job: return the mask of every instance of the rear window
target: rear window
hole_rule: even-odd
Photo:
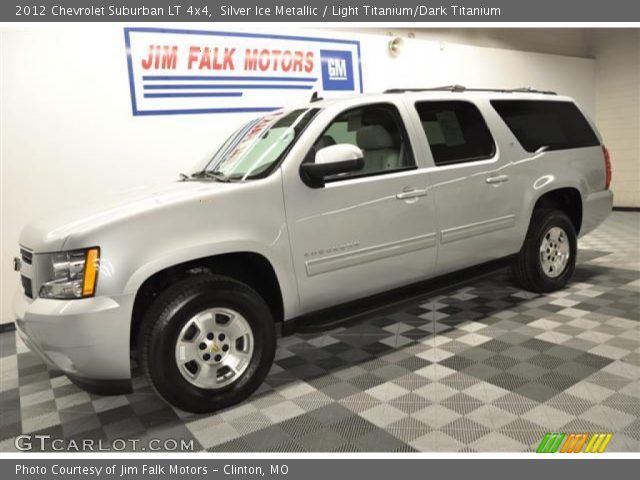
[[[477,107],[471,103],[463,101],[429,101],[416,103],[415,107],[417,111],[431,150],[435,165],[440,166],[455,163],[475,161],[493,157],[495,146],[487,125]]]
[[[532,153],[544,146],[549,150],[559,150],[595,146],[599,145],[599,140],[588,122],[575,104],[571,102],[551,101],[504,100],[492,100],[491,104],[502,118],[525,150]]]

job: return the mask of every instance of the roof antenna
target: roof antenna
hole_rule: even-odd
[[[320,98],[317,91],[314,91],[312,94],[310,101],[310,103],[318,102],[319,101],[323,100],[321,96]]]

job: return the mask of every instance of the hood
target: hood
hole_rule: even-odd
[[[187,181],[185,182],[176,182],[159,186],[144,187],[117,194],[113,194],[99,201],[89,203],[85,205],[48,214],[27,224],[20,236],[19,244],[38,253],[52,252],[63,250],[65,242],[71,234],[84,232],[101,227],[114,221],[118,221],[150,210],[192,199],[207,196],[224,188],[230,188],[237,184],[208,181]]]

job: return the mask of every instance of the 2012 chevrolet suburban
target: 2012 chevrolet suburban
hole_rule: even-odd
[[[596,128],[571,98],[533,90],[474,90],[456,86],[421,90],[397,90],[345,99],[313,101],[299,108],[277,111],[242,125],[196,172],[173,183],[104,204],[48,216],[22,230],[17,264],[23,287],[15,299],[16,329],[29,347],[79,385],[96,393],[119,393],[131,389],[131,354],[133,350],[156,391],[171,404],[191,412],[209,412],[237,403],[255,391],[269,372],[276,348],[276,327],[309,313],[498,258],[512,256],[515,281],[533,292],[548,292],[565,287],[575,269],[577,237],[591,231],[605,219],[612,207],[610,159]]]

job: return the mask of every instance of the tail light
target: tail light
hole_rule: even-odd
[[[604,157],[606,174],[605,185],[605,189],[609,189],[611,183],[612,177],[612,167],[611,163],[610,154],[607,148],[603,145],[602,150],[603,148],[603,153]]]

